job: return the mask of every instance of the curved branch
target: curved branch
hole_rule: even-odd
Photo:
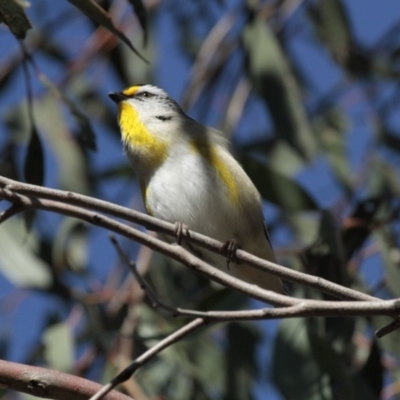
[[[128,379],[136,372],[136,370],[153,358],[164,349],[175,343],[191,333],[206,325],[208,322],[201,318],[197,318],[171,334],[141,355],[137,359],[114,378],[108,384],[104,386],[93,396],[88,400],[97,400],[101,399],[114,388]]]
[[[61,400],[86,400],[102,389],[102,385],[93,382],[86,379],[60,372],[38,367],[6,361],[0,360],[0,383],[2,387],[20,392],[26,393],[38,397],[43,397]],[[113,391],[106,396],[104,400],[131,400],[131,398],[117,391]]]
[[[77,218],[93,225],[99,226],[124,236],[161,253],[185,265],[208,278],[248,296],[278,306],[289,306],[294,304],[297,300],[291,297],[275,293],[245,282],[233,277],[222,271],[218,270],[194,255],[179,245],[167,243],[159,239],[127,225],[95,212],[72,205],[45,199],[39,199],[18,194],[7,189],[0,189],[0,198],[6,199],[22,207],[45,210]]]
[[[100,212],[135,223],[139,224],[151,230],[174,237],[176,237],[175,225],[127,208],[79,194],[27,184],[16,181],[0,176],[0,188],[6,189],[8,195],[2,195],[3,199],[13,202],[12,197],[9,192],[51,200]],[[241,261],[251,266],[281,278],[285,280],[308,286],[341,299],[350,300],[377,301],[380,299],[339,285],[319,277],[310,275],[287,268],[266,260],[261,259],[242,250],[238,249],[236,253],[236,258]],[[183,239],[218,254],[225,255],[222,243],[208,237],[192,231],[187,235]]]
[[[249,296],[279,306],[293,306],[296,301],[292,298],[263,290],[257,286],[248,284],[218,270],[194,256],[183,248],[166,243],[104,216],[91,212],[86,209],[97,210],[129,221],[138,223],[150,229],[170,235],[175,237],[175,226],[171,224],[146,215],[114,204],[69,192],[60,191],[22,183],[5,178],[0,176],[0,197],[13,203],[24,207],[42,209],[76,217],[95,225],[102,226],[136,241],[164,254],[180,262],[213,280]],[[312,287],[316,289],[342,299],[374,302],[382,300],[328,281],[319,277],[313,276],[286,268],[274,263],[261,259],[242,250],[238,250],[236,255],[237,259],[261,270],[284,279]],[[190,232],[184,239],[220,254],[224,254],[222,243],[194,232]],[[377,337],[381,337],[395,329],[397,325],[392,323],[389,327],[384,327],[376,332]],[[43,197],[41,199],[19,195],[19,193],[26,193],[31,196]]]

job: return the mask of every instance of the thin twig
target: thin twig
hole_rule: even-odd
[[[174,316],[178,315],[179,311],[175,308],[167,305],[159,300],[153,290],[148,284],[144,278],[142,277],[137,269],[136,263],[132,262],[125,253],[122,249],[115,236],[110,234],[110,239],[112,244],[114,245],[121,260],[130,270],[136,279],[140,287],[145,293],[151,301],[151,305],[154,309],[161,308],[169,312]]]
[[[111,234],[110,239],[116,249],[121,260],[128,266],[151,301],[153,308],[161,308],[169,312],[175,317],[179,316],[186,317],[202,318],[208,321],[220,322],[243,321],[287,318],[321,316],[327,317],[348,316],[362,316],[381,314],[382,312],[391,315],[396,315],[400,313],[400,300],[396,299],[377,302],[375,301],[351,302],[347,301],[327,301],[296,299],[292,306],[277,308],[265,308],[254,310],[226,311],[210,311],[202,312],[174,307],[168,305],[161,301],[143,277],[138,272],[135,264],[128,257],[124,252],[115,237]]]
[[[180,340],[186,336],[202,327],[207,323],[203,318],[197,318],[171,334],[144,353],[114,378],[111,382],[106,385],[88,400],[100,400],[115,387],[129,379],[140,367],[156,356],[159,352]]]

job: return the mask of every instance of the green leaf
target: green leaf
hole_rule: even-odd
[[[189,357],[194,360],[193,373],[194,378],[197,380],[202,387],[209,388],[213,391],[222,392],[224,388],[224,384],[226,383],[226,371],[220,366],[224,365],[224,353],[221,348],[213,339],[210,334],[206,335],[202,335],[194,340],[191,341],[190,347],[188,350]]]
[[[382,355],[376,339],[373,339],[372,344],[370,348],[370,352],[367,360],[363,367],[359,373],[369,387],[373,392],[375,394],[376,398],[380,398],[381,392],[383,388],[384,370],[381,359]]]
[[[55,154],[58,165],[58,170],[60,185],[64,190],[68,190],[84,194],[90,193],[90,183],[88,177],[87,166],[87,162],[81,149],[66,125],[58,102],[54,101],[54,98],[50,95],[46,95],[35,103],[35,118],[40,129],[49,146]]]
[[[347,138],[344,132],[347,127],[343,114],[336,110],[331,110],[316,121],[315,127],[315,131],[319,132],[322,146],[335,177],[349,195],[352,193],[352,185],[350,164],[348,159]]]
[[[86,268],[88,259],[87,248],[87,227],[80,221],[73,218],[66,217],[63,220],[54,240],[53,247],[53,259],[55,267],[60,270],[66,267],[77,272],[83,272]]]
[[[331,343],[328,343],[327,339],[320,336],[312,332],[311,329],[308,329],[308,337],[312,353],[321,371],[329,376],[331,384],[332,394],[335,399],[344,399],[348,400],[355,399],[355,392],[349,374],[347,373],[345,364],[334,350]]]
[[[42,186],[44,179],[44,157],[42,145],[38,132],[35,126],[32,126],[30,139],[28,145],[27,153],[25,158],[24,171],[25,178],[26,182],[32,184]]]
[[[16,156],[17,151],[16,147],[14,143],[10,141],[10,142],[6,143],[0,151],[0,175],[16,180],[20,180],[18,172]]]
[[[259,338],[259,334],[250,328],[249,325],[235,323],[231,323],[228,327],[227,335],[228,343],[228,347],[226,355],[226,398],[233,400],[245,400],[252,398],[251,393],[255,378],[258,374],[256,358],[256,349]]]
[[[24,39],[28,30],[31,29],[31,25],[28,19],[25,14],[23,9],[17,2],[10,0],[0,0],[0,21],[6,24],[17,39]]]
[[[305,320],[296,318],[297,319],[287,319],[282,321],[275,341],[273,357],[273,378],[278,387],[285,398],[296,400],[298,399],[317,400],[333,400],[333,395],[330,383],[329,373],[321,370],[319,363],[315,358],[310,341]]]
[[[382,232],[376,233],[385,268],[386,276],[386,283],[388,288],[395,298],[400,297],[400,252],[396,243],[389,237],[388,232],[380,231]]]
[[[143,0],[128,0],[131,5],[132,5],[137,18],[143,31],[143,43],[144,47],[147,43],[148,35],[148,18],[147,11],[142,1]]]
[[[77,105],[66,96],[64,92],[60,90],[44,75],[40,73],[39,78],[45,87],[46,86],[55,97],[60,99],[67,105],[70,110],[76,121],[78,126],[78,130],[75,135],[78,139],[82,145],[90,150],[95,151],[96,149],[96,138],[89,119],[80,109]]]
[[[323,210],[321,216],[319,231],[317,235],[317,239],[314,244],[307,249],[305,255],[307,260],[306,264],[309,272],[328,280],[345,286],[349,286],[349,279],[344,254],[344,249],[340,231],[334,217],[329,210]]]
[[[283,52],[277,40],[265,20],[260,14],[250,18],[243,31],[243,44],[247,60],[247,72],[254,87],[266,103],[271,114],[275,129],[277,138],[288,142],[304,159],[309,159],[316,153],[316,144],[303,104],[298,86]]]
[[[284,175],[290,177],[296,176],[302,168],[304,168],[306,165],[303,158],[290,146],[289,146],[287,142],[279,141],[275,141],[274,145],[268,153],[266,158],[273,169],[277,170]],[[257,153],[261,150],[259,149],[254,149]]]
[[[148,63],[148,62],[135,48],[125,34],[115,27],[109,14],[98,4],[93,0],[67,0],[71,3],[78,8],[86,15],[94,21],[107,29],[115,35],[120,39],[140,58],[145,62]]]
[[[44,354],[50,368],[62,372],[70,372],[73,370],[75,357],[75,349],[73,337],[70,326],[66,323],[62,322],[51,326],[43,333],[43,341],[45,346],[45,350]]]
[[[39,288],[46,289],[51,286],[52,280],[49,266],[42,260],[36,256],[34,251],[35,247],[32,233],[27,237],[19,220],[14,218],[7,221],[0,225],[0,268],[5,277],[15,285],[17,286]]]
[[[378,130],[378,131],[380,135],[380,139],[384,145],[388,147],[390,149],[398,153],[400,153],[400,138],[398,134],[386,128],[382,128]]]
[[[287,177],[273,169],[269,165],[261,163],[253,158],[242,156],[239,160],[257,188],[263,198],[289,211],[317,210],[318,206],[309,194],[298,184],[293,180]]]
[[[381,195],[376,197],[372,197],[359,202],[350,216],[344,222],[344,228],[342,231],[342,242],[344,246],[345,256],[346,261],[350,260],[354,253],[361,248],[365,241],[369,236],[372,231],[372,223],[376,215],[380,209],[386,202],[385,198]]]
[[[316,3],[307,8],[312,21],[315,23],[316,28],[316,33],[331,52],[335,60],[342,63],[348,58],[352,39],[348,19],[340,0],[324,0]]]

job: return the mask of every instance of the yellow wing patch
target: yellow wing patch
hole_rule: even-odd
[[[210,143],[206,140],[198,137],[191,140],[191,145],[193,150],[201,155],[215,170],[219,178],[225,186],[227,190],[229,198],[233,204],[237,205],[239,202],[239,189],[234,175],[219,153],[218,148]]]
[[[132,86],[122,91],[122,93],[126,96],[133,96],[140,88],[140,86]]]

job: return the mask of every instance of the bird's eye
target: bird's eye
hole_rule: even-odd
[[[142,92],[141,95],[142,97],[146,98],[150,98],[154,96],[155,95],[151,93],[144,91],[146,92]]]

